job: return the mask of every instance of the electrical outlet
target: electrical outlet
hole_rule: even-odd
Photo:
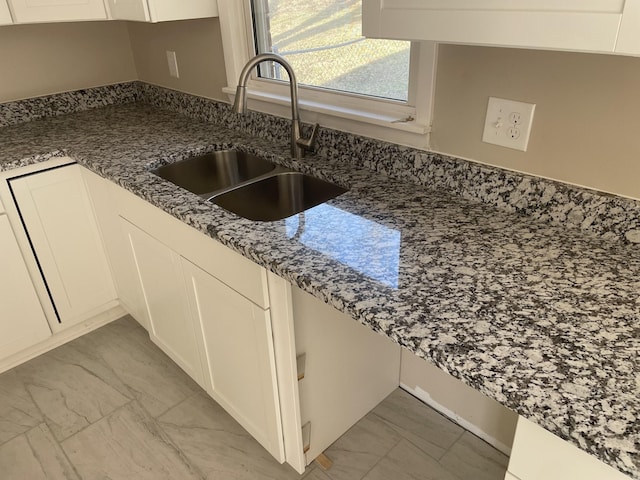
[[[489,98],[483,136],[483,142],[494,144],[526,152],[530,135],[534,112],[535,108],[535,104],[531,104],[492,97]]]
[[[179,74],[177,62],[177,59],[175,51],[166,51],[167,61],[168,63],[169,73],[171,77],[179,78]]]

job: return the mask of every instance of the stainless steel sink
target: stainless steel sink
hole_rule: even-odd
[[[206,198],[217,192],[234,187],[254,178],[259,177],[275,169],[275,165],[268,161],[246,152],[234,150],[225,150],[208,153],[166,165],[151,172],[187,190]]]
[[[282,219],[305,210],[336,197],[348,190],[331,183],[297,172],[281,172],[214,197],[209,200],[231,212],[251,220],[262,221],[270,221]]]

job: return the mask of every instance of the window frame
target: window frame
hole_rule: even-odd
[[[435,42],[411,42],[408,102],[393,100],[299,85],[299,99],[302,121],[312,123],[319,122],[322,126],[421,148],[429,148],[435,81],[435,69],[437,57],[437,46]],[[218,0],[221,28],[228,85],[223,91],[233,100],[239,75],[245,63],[255,55],[254,29],[251,8],[251,0]],[[250,109],[285,117],[290,117],[289,84],[278,81],[258,77],[255,70],[246,86]]]

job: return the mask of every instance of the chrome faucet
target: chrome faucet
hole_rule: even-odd
[[[289,75],[292,116],[291,137],[291,154],[295,159],[302,159],[306,150],[312,151],[317,135],[319,124],[315,124],[309,138],[303,138],[301,131],[301,123],[299,117],[298,90],[297,82],[295,74],[291,66],[284,58],[279,55],[271,53],[257,55],[247,62],[240,74],[233,109],[235,113],[246,114],[247,109],[246,104],[246,84],[252,69],[260,63],[267,61],[273,61],[282,65]]]

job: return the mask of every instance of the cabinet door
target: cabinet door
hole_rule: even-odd
[[[107,19],[107,16],[103,0],[8,0],[14,13],[15,23],[28,23],[47,22],[70,21],[93,20],[102,20]]]
[[[183,267],[188,287],[192,313],[198,320],[203,333],[205,356],[209,372],[206,387],[211,396],[231,415],[267,450],[280,462],[284,461],[282,434],[270,315],[268,310],[263,310],[247,299],[203,270],[183,259]]]
[[[488,0],[481,2],[473,0],[363,0],[363,32],[365,36],[409,40],[430,40],[443,42],[604,52],[614,52],[624,4],[624,0]]]
[[[176,253],[160,242],[124,219],[121,219],[122,227],[128,238],[133,254],[147,312],[150,338],[174,361],[188,374],[202,386],[204,377],[200,360],[200,347],[194,322],[189,310],[184,281],[181,270],[180,258]]]
[[[8,6],[5,0],[0,0],[0,25],[12,24],[13,23]]]
[[[79,166],[74,164],[13,179],[9,182],[26,230],[57,312],[62,327],[67,327],[85,320],[116,305],[116,295],[92,208],[81,174]]]
[[[2,258],[2,273],[0,277],[0,358],[4,358],[51,336],[51,332],[25,265],[22,256],[6,215],[0,215],[0,254]]]
[[[616,53],[635,55],[640,55],[640,0],[626,0],[616,48]]]
[[[217,0],[181,0],[179,3],[174,0],[108,0],[112,17],[116,19],[150,22],[157,22],[187,19],[214,17],[218,15]]]

